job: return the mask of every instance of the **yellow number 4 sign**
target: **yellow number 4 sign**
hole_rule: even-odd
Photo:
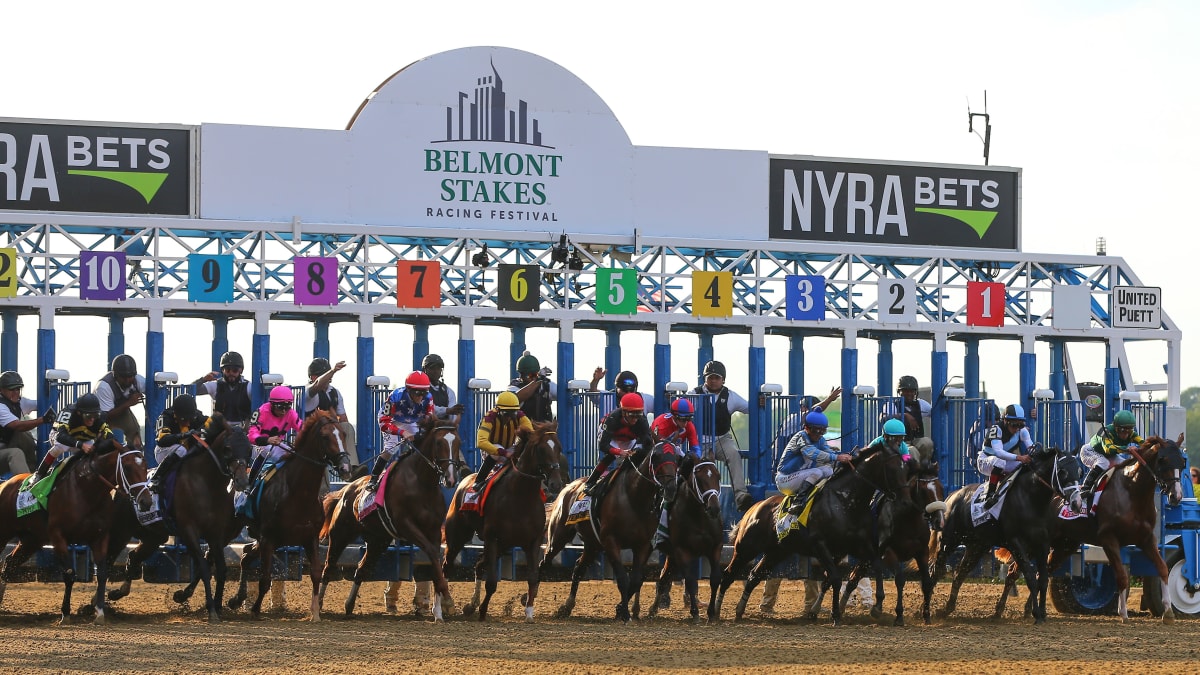
[[[733,300],[733,272],[710,272],[698,271],[692,273],[692,315],[697,316],[728,317],[732,316]]]

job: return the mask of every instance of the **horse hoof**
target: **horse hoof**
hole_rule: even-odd
[[[93,621],[94,625],[106,625],[107,619],[103,612],[98,612]]]
[[[1173,624],[1175,621],[1175,617],[1173,611],[1169,607],[1162,617],[1162,622],[1165,624]]]
[[[128,595],[128,591],[123,591],[118,589],[107,592],[107,599],[110,601],[116,601],[122,599]]]
[[[218,612],[213,611],[209,613],[208,623],[213,624],[220,623],[221,619]]]
[[[572,610],[573,608],[566,605],[562,605],[556,610],[555,617],[559,619],[567,618],[571,616]]]
[[[95,612],[95,607],[90,604],[84,605],[76,609],[75,615],[81,617],[86,618],[94,616]]]
[[[629,610],[626,606],[618,604],[615,611],[615,618],[623,622],[627,623],[630,621],[631,617]]]
[[[235,598],[230,598],[227,602],[227,607],[232,610],[236,610],[240,608],[244,602],[244,598],[233,597]]]
[[[870,615],[873,619],[878,620],[883,620],[884,616],[883,612],[877,608],[872,607],[870,611]]]
[[[464,605],[462,609],[462,614],[465,618],[474,614],[477,608],[473,603],[469,603]]]
[[[893,627],[904,627],[905,623],[903,617],[897,616],[893,622]]]
[[[173,601],[178,604],[186,604],[190,597],[184,593],[182,589],[174,592],[172,596]]]

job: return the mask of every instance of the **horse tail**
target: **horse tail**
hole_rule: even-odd
[[[1015,561],[1015,559],[1012,553],[1008,549],[1001,547],[995,548],[994,556],[997,561],[1002,564],[1007,565]]]
[[[318,536],[319,539],[325,539],[328,535],[333,526],[334,514],[337,505],[345,489],[344,487],[336,491],[332,491],[323,498],[322,506],[324,515],[323,525]]]

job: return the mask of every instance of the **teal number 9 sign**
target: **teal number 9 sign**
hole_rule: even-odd
[[[234,285],[233,280],[234,260],[232,255],[189,254],[188,259],[188,299],[193,302],[232,303]]]

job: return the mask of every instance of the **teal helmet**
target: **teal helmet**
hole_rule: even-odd
[[[898,419],[893,418],[886,421],[883,426],[883,434],[886,436],[906,436],[906,429],[904,423]]]

